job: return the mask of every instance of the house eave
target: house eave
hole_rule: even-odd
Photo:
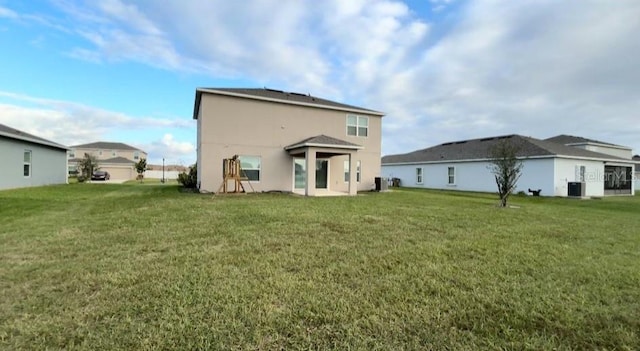
[[[631,151],[633,149],[632,148],[620,145],[611,144],[607,144],[592,142],[579,142],[575,143],[571,143],[565,144],[563,145],[575,147],[576,146],[589,145],[603,147],[618,149],[627,151]]]
[[[0,131],[0,136],[2,136],[11,139],[24,141],[35,144],[40,145],[42,145],[59,149],[67,151],[70,150],[68,147],[52,142],[48,142],[31,138],[24,136],[20,136],[13,134]]]
[[[333,106],[331,106],[301,102],[284,100],[258,96],[239,93],[223,91],[212,89],[197,88],[196,91],[196,99],[194,107],[193,119],[198,119],[198,111],[200,106],[202,93],[208,93],[226,96],[236,97],[264,101],[301,106],[317,108],[331,110],[364,114],[383,117],[384,113],[377,111]]]
[[[295,149],[303,148],[308,147],[329,148],[334,149],[357,150],[363,149],[364,147],[363,146],[355,145],[337,145],[329,144],[307,143],[301,143],[299,144],[291,145],[284,148],[287,151]]]
[[[619,163],[623,165],[636,164],[632,161],[627,161],[620,159],[600,158],[584,157],[580,156],[560,155],[541,155],[537,156],[517,157],[518,160],[541,159],[555,158],[572,159],[590,161],[605,162],[611,164],[615,163]],[[476,159],[447,160],[427,161],[398,162],[392,163],[382,163],[381,166],[404,165],[434,164],[458,163],[481,162],[489,162],[492,160],[489,158],[480,158]]]

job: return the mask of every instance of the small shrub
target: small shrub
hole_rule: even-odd
[[[192,189],[196,189],[197,187],[197,164],[195,164],[190,167],[189,173],[183,172],[181,172],[178,176],[178,183],[179,183],[185,188]]]

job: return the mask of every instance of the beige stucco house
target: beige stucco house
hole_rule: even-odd
[[[123,143],[113,142],[96,142],[92,143],[70,146],[68,154],[69,174],[77,173],[78,162],[87,154],[93,155],[97,159],[100,170],[109,172],[111,179],[117,179],[124,180],[135,179],[137,175],[134,165],[142,158],[147,158],[147,153],[139,149]]]
[[[245,188],[257,191],[276,191],[293,192],[310,196],[329,194],[346,194],[355,195],[357,191],[370,190],[374,187],[375,177],[380,177],[381,127],[383,113],[372,110],[327,100],[304,94],[268,89],[214,88],[197,88],[196,93],[193,118],[197,120],[197,160],[199,189],[203,192],[217,192],[223,181],[223,160],[238,155],[241,162]]]

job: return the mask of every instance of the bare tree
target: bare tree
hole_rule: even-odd
[[[520,146],[510,139],[502,139],[490,149],[491,164],[489,167],[490,171],[494,174],[500,198],[500,207],[507,207],[509,197],[515,189],[517,182],[521,175],[523,165],[522,161],[517,158],[518,153],[520,150]]]

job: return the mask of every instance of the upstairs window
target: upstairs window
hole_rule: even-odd
[[[24,150],[23,159],[23,173],[24,177],[30,177],[31,175],[32,152],[31,150]]]
[[[368,137],[368,117],[359,116],[355,115],[347,115],[347,135],[353,136]]]
[[[75,158],[75,150],[70,150],[68,154],[68,158],[73,159],[71,158]]]
[[[139,160],[139,153],[140,152],[136,151],[134,153],[133,159],[134,157],[134,160]]]
[[[116,157],[117,155],[116,151],[114,150],[111,151],[112,157]]]

